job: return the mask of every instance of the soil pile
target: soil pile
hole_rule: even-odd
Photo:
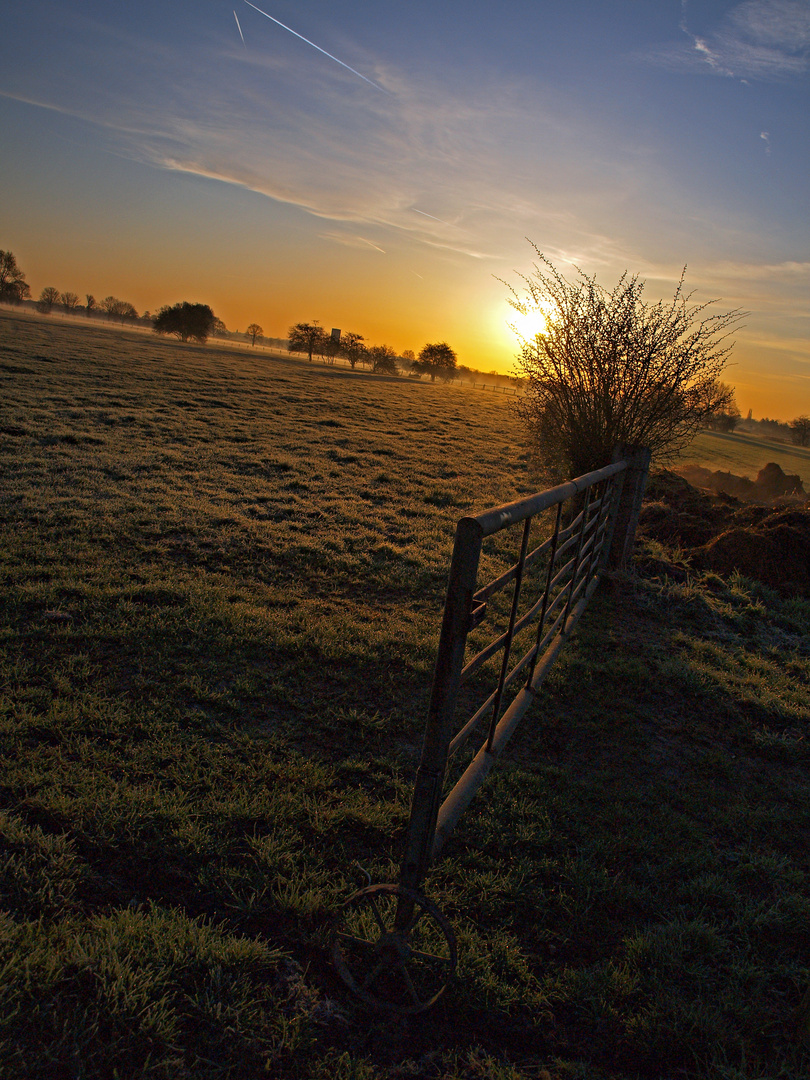
[[[680,476],[669,471],[650,476],[640,519],[639,534],[682,549],[693,567],[714,571],[724,576],[736,570],[745,576],[761,581],[786,595],[810,596],[810,503],[783,505],[768,505],[745,504],[731,495],[700,491]]]

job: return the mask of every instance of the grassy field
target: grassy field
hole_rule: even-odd
[[[754,479],[762,468],[771,461],[779,464],[785,474],[800,476],[806,490],[810,492],[810,448],[795,447],[745,434],[726,434],[703,431],[683,455],[683,464],[689,463]]]
[[[644,571],[614,578],[600,591],[499,768],[466,815],[425,887],[455,926],[461,947],[458,982],[433,1011],[415,1019],[382,1019],[346,996],[327,959],[326,934],[332,912],[359,885],[395,879],[431,677],[455,519],[531,490],[521,436],[504,395],[348,374],[306,363],[39,321],[0,311],[0,939],[0,1076],[19,1078],[237,1078],[499,1080],[760,1080],[808,1076],[800,1003],[810,983],[809,601],[781,599],[756,583],[695,573],[682,583],[654,574],[661,548],[649,546]]]

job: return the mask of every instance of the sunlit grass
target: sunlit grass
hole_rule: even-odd
[[[464,1080],[806,1077],[809,1065],[793,1017],[808,983],[808,706],[810,605],[741,578],[692,573],[682,554],[657,546],[659,563],[684,570],[681,578],[616,576],[601,590],[497,770],[472,805],[427,882],[428,895],[454,923],[460,943],[460,978],[432,1013],[410,1021],[382,1020],[349,998],[331,969],[325,945],[332,912],[365,882],[395,880],[431,679],[454,524],[461,514],[513,499],[529,488],[520,434],[505,398],[454,388],[353,377],[302,363],[0,316],[0,575],[0,939],[0,1074],[18,1077],[417,1077]],[[505,546],[487,557],[493,569],[509,556]]]
[[[755,479],[760,470],[769,462],[776,462],[787,475],[799,475],[806,489],[810,491],[810,450],[766,439],[761,439],[743,432],[729,436],[705,431],[700,433],[681,458],[682,463],[696,464],[711,469]]]

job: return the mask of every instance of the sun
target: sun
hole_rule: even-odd
[[[510,324],[514,329],[520,338],[530,341],[534,340],[539,334],[544,334],[548,328],[551,305],[541,303],[537,306],[527,309],[525,313],[514,311],[510,320]]]

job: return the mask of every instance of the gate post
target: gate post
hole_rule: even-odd
[[[624,569],[630,557],[640,514],[642,500],[648,477],[651,454],[650,448],[624,445],[618,445],[614,451],[613,462],[626,460],[628,464],[614,518],[613,535],[607,563],[611,569]]]

